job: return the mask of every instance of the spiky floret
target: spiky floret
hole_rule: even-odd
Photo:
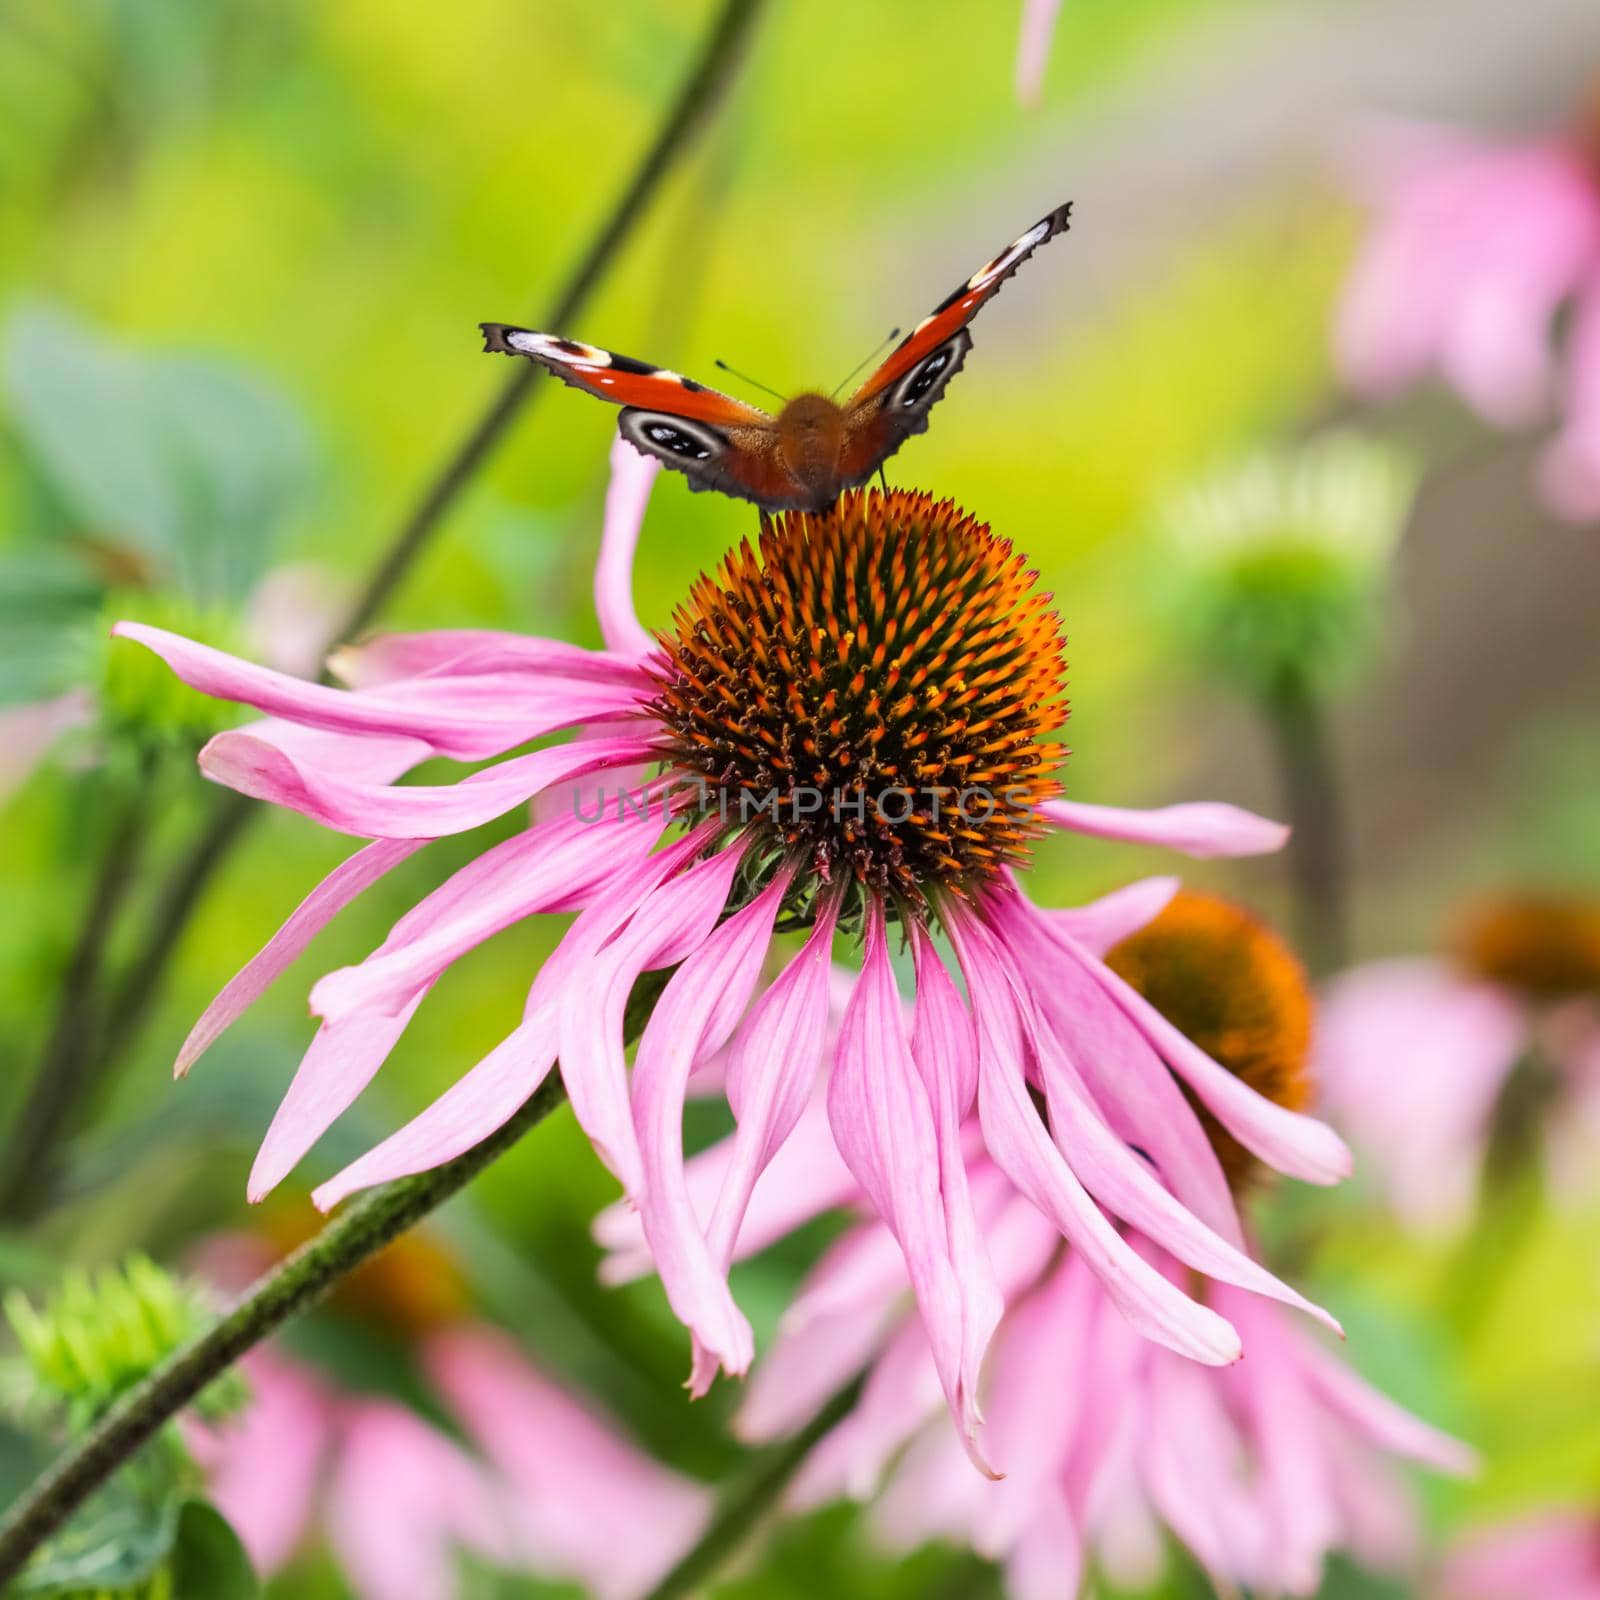
[[[1534,999],[1554,1001],[1581,995],[1600,995],[1600,900],[1563,892],[1532,890],[1476,899],[1458,914],[1448,940],[1458,961],[1472,972],[1522,991]]]
[[[1294,1111],[1306,1109],[1313,1084],[1308,1067],[1312,1006],[1305,969],[1276,933],[1242,908],[1218,897],[1187,891],[1179,893],[1155,920],[1111,949],[1106,962],[1193,1042],[1263,1096]],[[1257,1171],[1258,1163],[1203,1107],[1195,1106],[1233,1188],[1237,1189]]]
[[[671,730],[670,757],[678,768],[705,786],[705,810],[765,831],[773,844],[802,857],[825,883],[848,878],[919,915],[932,888],[967,895],[1010,863],[1022,861],[1042,828],[1035,807],[1059,791],[1054,776],[1065,748],[1044,740],[1065,719],[1063,644],[1057,617],[1021,555],[953,504],[918,492],[847,492],[826,515],[794,512],[763,520],[757,547],[744,540],[711,576],[701,575],[661,641],[667,653],[656,710]]]

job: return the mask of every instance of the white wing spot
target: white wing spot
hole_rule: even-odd
[[[1037,224],[1018,239],[1000,256],[981,269],[969,280],[968,287],[974,289],[978,288],[1002,274],[1048,235],[1050,223],[1046,220]]]
[[[521,353],[543,356],[564,364],[603,367],[611,365],[611,355],[602,349],[542,334],[518,331],[508,334],[506,342]]]

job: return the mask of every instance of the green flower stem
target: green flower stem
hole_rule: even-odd
[[[195,907],[262,807],[232,792],[218,797],[195,842],[160,887],[137,957],[107,999],[96,998],[94,983],[77,986],[61,1013],[72,1018],[71,1036],[39,1062],[33,1081],[48,1110],[29,1131],[27,1147],[10,1152],[0,1177],[0,1218],[12,1212],[11,1198],[39,1188],[40,1169],[78,1108],[82,1090],[90,1089],[135,1042]],[[729,93],[765,0],[724,0],[655,136],[603,224],[539,325],[559,331],[568,328],[633,234],[667,176]],[[415,564],[442,521],[530,399],[543,370],[531,362],[515,362],[489,406],[433,478],[383,554],[340,627],[336,643],[349,641],[371,623]],[[91,976],[98,979],[101,932],[90,912],[79,945],[96,958]],[[73,1085],[73,1095],[57,1094],[49,1085],[58,1080]]]
[[[699,1592],[746,1543],[758,1525],[775,1506],[783,1492],[817,1444],[856,1406],[863,1385],[864,1375],[853,1380],[837,1393],[798,1434],[778,1443],[757,1457],[750,1472],[736,1485],[699,1540],[647,1595],[644,1600],[675,1600]]]
[[[1314,687],[1298,679],[1282,683],[1260,703],[1279,769],[1286,819],[1292,830],[1286,858],[1295,900],[1298,942],[1313,976],[1322,977],[1344,965],[1348,955],[1348,874],[1339,776],[1324,705]]]
[[[128,1391],[21,1496],[0,1521],[0,1588],[19,1573],[34,1550],[167,1423],[244,1354],[317,1302],[332,1286],[453,1195],[564,1101],[566,1091],[555,1070],[500,1130],[446,1165],[383,1185],[347,1208],[309,1241],[259,1279],[232,1308]]]
[[[37,1187],[49,1181],[48,1164],[59,1131],[68,1119],[99,1043],[95,1035],[93,996],[100,983],[116,919],[139,874],[141,858],[148,838],[150,761],[146,759],[129,791],[117,800],[118,813],[104,842],[101,861],[87,901],[80,931],[62,978],[54,1021],[29,1089],[12,1124],[0,1162],[0,1218],[26,1213]]]

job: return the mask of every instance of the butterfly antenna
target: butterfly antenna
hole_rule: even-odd
[[[879,357],[888,346],[900,335],[901,329],[897,327],[892,329],[879,346],[853,368],[831,393],[835,396],[863,370],[870,363]]]
[[[785,403],[788,397],[732,367],[722,359],[715,359],[714,365],[739,380]]]

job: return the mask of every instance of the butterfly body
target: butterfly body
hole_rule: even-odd
[[[904,338],[843,405],[820,393],[805,392],[788,401],[776,416],[665,369],[573,340],[499,323],[482,323],[486,351],[528,357],[570,385],[622,406],[619,430],[639,449],[686,475],[692,490],[713,490],[752,501],[765,510],[828,510],[843,490],[864,484],[908,438],[927,429],[927,413],[962,364],[973,340],[966,324],[1034,249],[1067,228],[1070,206],[1061,206],[1040,221],[972,276]]]

